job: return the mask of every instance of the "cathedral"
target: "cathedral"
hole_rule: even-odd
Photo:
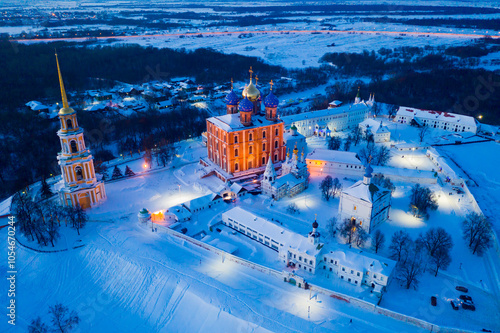
[[[253,82],[252,70],[250,67],[250,81],[244,88],[241,101],[234,91],[232,85],[230,93],[225,97],[226,111],[225,115],[207,118],[207,141],[208,159],[201,159],[200,163],[209,169],[224,181],[248,174],[263,172],[268,161],[279,163],[285,159],[284,122],[277,117],[278,98],[273,94],[272,87],[274,83],[270,82],[271,87],[270,92],[263,100],[265,108],[262,112],[262,96],[260,91]]]
[[[288,153],[285,161],[282,165],[282,174],[278,178],[271,159],[269,159],[261,183],[262,193],[276,200],[278,200],[286,196],[292,197],[308,188],[308,179],[309,175],[306,164],[304,160],[304,154],[303,150],[299,161],[297,147],[295,146],[291,160]]]
[[[58,113],[61,128],[57,133],[59,137],[62,149],[57,158],[61,167],[62,179],[59,192],[60,200],[63,205],[76,207],[78,206],[84,209],[92,207],[105,199],[106,195],[103,182],[97,180],[94,168],[93,157],[88,149],[85,145],[83,128],[79,127],[75,110],[69,107],[56,52],[56,59],[63,106]]]

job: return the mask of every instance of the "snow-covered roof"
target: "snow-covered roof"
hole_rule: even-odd
[[[247,191],[244,187],[239,184],[235,183],[234,183],[230,186],[230,190],[235,193],[238,194],[238,193]]]
[[[396,261],[360,250],[356,250],[343,247],[324,254],[325,257],[338,260],[339,264],[341,265],[364,273],[368,271],[369,273],[381,274],[387,277],[391,275],[396,263]]]
[[[283,137],[285,142],[287,142],[291,140],[299,140],[303,138],[305,141],[305,136],[301,134],[298,132],[296,132],[296,135],[291,135],[293,134],[289,131],[288,131],[284,133]]]
[[[307,155],[306,160],[317,160],[329,162],[341,163],[357,165],[362,165],[361,161],[360,161],[355,152],[338,151],[334,150],[322,149],[317,148]]]
[[[389,132],[389,130],[387,126],[383,125],[381,121],[377,121],[373,119],[367,119],[362,122],[358,125],[364,128],[369,128],[374,135],[375,133],[380,134]]]
[[[215,193],[211,193],[204,196],[193,199],[182,204],[186,207],[186,208],[192,212],[197,209],[204,207],[221,196]]]
[[[298,114],[281,117],[287,126],[293,123],[300,121],[325,117],[333,115],[336,115],[344,113],[348,114],[348,113],[361,110],[368,112],[368,107],[364,104],[355,104],[351,105],[347,104],[334,108],[300,113]]]
[[[413,118],[412,119],[416,117],[422,119],[444,121],[459,124],[463,126],[476,127],[476,122],[475,118],[468,116],[445,112],[439,111],[427,110],[405,107],[401,106],[398,110],[397,115],[402,116]]]
[[[372,183],[366,184],[360,180],[351,186],[343,190],[342,193],[343,195],[346,194],[355,198],[357,198],[367,202],[371,203],[379,197],[390,191]]]
[[[289,188],[292,188],[297,185],[304,182],[304,181],[305,180],[296,178],[293,174],[290,173],[279,177],[275,180],[275,186],[278,188],[286,184],[288,184]]]
[[[31,110],[36,111],[48,109],[48,106],[45,105],[40,102],[36,101],[31,101],[25,104],[25,105],[29,107]]]
[[[341,105],[342,105],[343,102],[338,100],[335,100],[331,102],[328,104],[336,107],[337,107]]]
[[[171,208],[167,209],[167,212],[172,214],[176,216],[177,220],[178,221],[182,221],[186,219],[190,219],[192,215],[190,211],[185,207],[181,205],[176,205],[178,206],[169,207]]]
[[[239,112],[234,114],[228,114],[209,118],[206,120],[212,123],[219,128],[227,132],[243,130],[244,129],[249,129],[255,127],[267,126],[276,124],[278,123],[273,121],[267,120],[264,116],[256,115],[252,116],[252,126],[245,126],[240,122]]]
[[[310,243],[307,238],[298,234],[288,230],[279,225],[273,223],[266,219],[252,213],[239,207],[236,207],[232,209],[222,214],[222,215],[240,223],[253,230],[269,237],[273,240],[277,242],[285,248],[291,248],[303,253],[313,256],[317,255],[320,251],[317,245]]]
[[[89,106],[84,109],[86,111],[101,111],[105,109],[106,107],[107,106],[101,103],[99,104],[94,104]]]

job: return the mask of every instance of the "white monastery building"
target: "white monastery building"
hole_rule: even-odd
[[[339,214],[341,220],[347,219],[351,219],[355,220],[357,226],[362,227],[369,234],[374,228],[374,227],[388,219],[391,202],[391,191],[371,183],[373,169],[368,165],[365,171],[364,178],[353,185],[343,190],[340,197]]]
[[[357,126],[368,117],[369,107],[364,103],[357,103],[359,104],[343,105],[338,107],[315,111],[306,112],[294,115],[281,117],[285,124],[285,128],[289,128],[293,125],[296,127],[298,132],[306,137],[317,136],[329,136],[331,132],[340,131]]]
[[[355,152],[351,152],[322,149],[314,149],[306,158],[306,163],[311,174],[325,174],[337,173],[351,175],[359,175],[365,168]]]
[[[313,229],[306,238],[301,235],[293,232],[239,207],[236,207],[222,214],[222,220],[223,224],[278,252],[279,259],[289,267],[293,267],[300,271],[306,271],[314,274],[316,270],[317,264],[321,261],[320,254],[323,245],[320,241],[320,234],[317,232],[318,224],[315,220],[313,224]]]
[[[322,256],[322,268],[327,271],[334,273],[341,279],[355,285],[365,285],[372,288],[373,292],[378,293],[382,293],[387,285],[389,284],[392,277],[392,273],[395,267],[396,262],[392,260],[373,254],[365,252],[361,250],[349,249],[338,250],[326,252]]]
[[[470,132],[476,134],[480,125],[475,118],[468,116],[438,111],[424,110],[400,106],[394,121],[405,124],[411,124],[413,120],[420,126],[428,126],[434,128],[438,128],[453,132]]]
[[[369,133],[373,134],[374,142],[377,143],[390,142],[391,133],[388,128],[388,127],[383,125],[382,121],[377,121],[373,119],[367,119],[360,123],[359,126],[362,132],[365,136]]]

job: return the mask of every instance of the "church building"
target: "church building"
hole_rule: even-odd
[[[61,128],[57,133],[59,137],[62,149],[57,158],[61,167],[62,179],[59,192],[60,200],[63,205],[76,207],[78,206],[84,209],[89,208],[98,204],[106,198],[105,188],[103,182],[97,179],[94,168],[93,157],[90,151],[85,145],[83,128],[79,127],[75,110],[69,107],[56,52],[56,60],[63,105],[58,114],[60,122]]]
[[[292,197],[308,188],[308,180],[309,174],[306,163],[304,161],[304,152],[302,152],[301,158],[299,161],[297,145],[294,147],[293,154],[291,160],[288,153],[285,161],[282,165],[282,174],[278,178],[271,159],[268,159],[268,163],[261,182],[261,187],[262,193],[276,200],[278,200],[286,196]]]
[[[389,216],[389,212],[391,203],[391,191],[371,183],[373,169],[369,164],[365,170],[364,178],[353,185],[343,190],[340,197],[339,214],[342,222],[345,219],[354,219],[357,226],[362,227],[368,234],[379,224],[387,220]]]
[[[228,180],[243,174],[263,172],[269,158],[276,164],[284,160],[286,150],[283,137],[284,131],[284,122],[277,117],[278,98],[272,92],[272,80],[270,93],[264,100],[265,109],[263,114],[261,107],[262,99],[260,91],[253,82],[252,75],[253,71],[250,67],[250,80],[243,90],[243,99],[239,100],[232,87],[230,92],[225,99],[227,114],[220,116],[212,117],[207,119],[207,140],[208,160],[201,158],[200,163],[208,168],[212,167],[215,174],[224,181]]]

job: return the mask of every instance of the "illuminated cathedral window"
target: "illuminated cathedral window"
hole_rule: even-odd
[[[76,141],[72,140],[70,144],[71,146],[71,151],[72,153],[76,153],[78,151]]]

